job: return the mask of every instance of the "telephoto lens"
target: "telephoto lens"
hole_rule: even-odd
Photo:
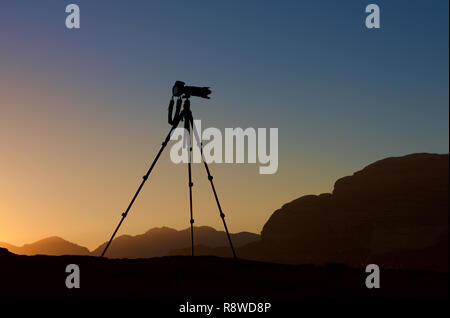
[[[185,86],[184,89],[184,93],[188,96],[195,96],[207,99],[211,98],[207,95],[211,94],[211,90],[207,87],[186,86]]]

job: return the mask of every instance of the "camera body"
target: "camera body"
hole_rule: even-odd
[[[209,87],[207,87],[185,86],[185,83],[181,81],[176,81],[172,89],[172,92],[173,96],[178,97],[183,96],[181,97],[188,98],[192,96],[195,96],[207,99],[211,98],[207,95],[211,94],[211,91]]]

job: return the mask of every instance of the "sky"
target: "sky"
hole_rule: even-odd
[[[258,164],[211,164],[210,168],[231,232],[247,231],[259,233],[270,215],[284,204],[303,195],[331,192],[336,179],[350,174],[379,159],[419,152],[449,153],[449,87],[448,1],[198,1],[167,1],[1,0],[0,6],[0,241],[20,245],[55,235],[92,249],[108,240],[168,131],[167,108],[173,83],[180,79],[191,85],[211,86],[211,100],[191,99],[194,118],[202,120],[202,127],[279,128],[278,172],[271,175],[260,175]],[[183,230],[189,226],[187,166],[172,164],[168,151],[163,154],[118,234],[140,234],[151,228],[165,226]],[[222,231],[222,225],[203,166],[193,165],[195,225],[207,225]],[[65,26],[65,6],[72,2],[80,6],[82,28],[69,30]],[[365,7],[370,3],[377,3],[381,10],[381,29],[367,29]]]

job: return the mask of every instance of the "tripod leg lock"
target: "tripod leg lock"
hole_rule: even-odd
[[[128,216],[127,215],[127,212],[123,212],[122,215],[124,217]]]
[[[225,214],[223,213],[221,213],[220,216],[223,220],[225,218]]]
[[[193,185],[193,183],[191,182],[189,182],[189,187],[192,187]]]
[[[147,180],[148,178],[147,174],[146,176],[145,174],[142,178],[144,179],[142,180]]]
[[[194,219],[191,219],[190,222],[190,224],[193,224],[194,223]]]
[[[213,176],[209,175],[208,178],[209,181],[212,181],[213,180]]]

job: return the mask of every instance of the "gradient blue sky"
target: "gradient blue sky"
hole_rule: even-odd
[[[232,231],[246,230],[258,232],[275,208],[303,194],[329,192],[337,178],[351,173],[378,159],[418,152],[449,153],[449,92],[448,1],[59,1],[22,1],[2,0],[0,5],[0,162],[4,172],[0,181],[2,218],[10,221],[0,231],[0,240],[18,244],[47,235],[57,234],[92,247],[106,240],[135,188],[137,179],[145,170],[167,130],[166,112],[171,86],[176,79],[193,85],[212,86],[212,100],[193,100],[194,117],[202,119],[204,127],[279,127],[279,172],[274,176],[260,176],[256,165],[212,165],[218,175],[217,180],[230,210]],[[159,195],[142,201],[141,210],[149,209],[160,199],[159,210],[152,218],[143,214],[128,222],[123,232],[135,234],[154,226],[188,227],[186,217],[178,218],[164,212],[172,181],[182,183],[175,191],[182,196],[169,210],[185,209],[185,169],[163,162],[155,182],[166,182]],[[381,8],[381,30],[365,29],[365,5],[376,2]],[[65,29],[65,5],[77,3],[81,10],[81,30]],[[199,225],[220,226],[217,214],[199,211]],[[18,235],[18,229],[37,225],[40,230]],[[55,180],[65,184],[64,191],[54,193]],[[88,177],[90,195],[83,192]],[[124,193],[112,200],[107,193]],[[75,181],[59,179],[72,174]],[[44,205],[30,198],[39,195]],[[102,194],[90,192],[104,186]],[[26,189],[17,179],[30,183]],[[173,171],[179,171],[182,175],[176,180]],[[214,206],[204,203],[206,211]],[[205,178],[202,170],[196,178]],[[163,177],[172,173],[169,181]]]

